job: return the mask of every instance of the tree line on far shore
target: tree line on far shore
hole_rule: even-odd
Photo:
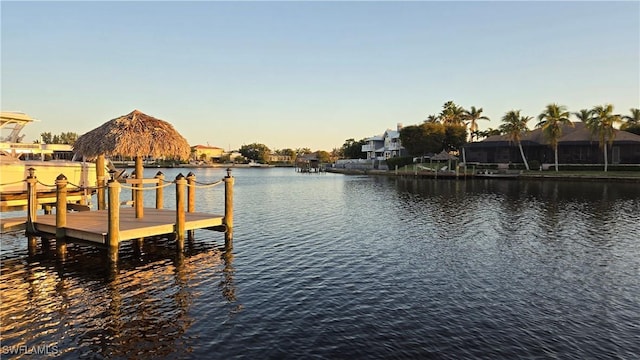
[[[523,134],[529,130],[528,123],[533,117],[522,114],[520,110],[509,110],[501,119],[501,124],[498,129],[479,130],[478,121],[490,119],[483,115],[483,109],[472,106],[467,110],[451,101],[447,101],[439,113],[430,115],[420,124],[405,126],[400,131],[400,138],[402,145],[412,157],[422,156],[431,153],[437,153],[443,151],[459,153],[467,142],[481,139],[494,135],[508,135],[509,139],[519,147],[526,169],[528,164],[520,142]],[[574,117],[584,123],[598,141],[604,155],[606,172],[608,159],[607,147],[611,145],[615,138],[614,126],[619,125],[619,129],[640,135],[640,109],[633,107],[628,115],[615,114],[613,105],[606,104],[572,113],[564,106],[550,103],[537,117],[538,121],[535,128],[541,128],[554,152],[557,172],[557,141],[562,136],[561,131],[562,125],[573,126],[570,117]],[[266,145],[257,143],[243,145],[238,151],[245,159],[269,164],[272,154],[288,157],[292,163],[297,157],[314,153],[321,162],[331,162],[337,159],[349,159],[366,158],[366,153],[362,152],[362,146],[367,144],[367,138],[356,141],[353,137],[346,140],[340,148],[335,148],[329,152],[321,150],[313,152],[308,148],[271,150]],[[73,132],[65,132],[55,135],[49,132],[44,132],[36,143],[73,145],[79,136]]]
[[[450,100],[444,104],[441,112],[437,115],[429,115],[422,124],[407,126],[400,130],[400,139],[402,144],[411,156],[421,156],[442,151],[453,152],[459,152],[467,141],[467,135],[469,141],[477,140],[494,135],[507,135],[510,140],[518,146],[526,168],[530,169],[520,142],[523,134],[529,131],[528,123],[534,117],[521,114],[521,110],[509,110],[501,119],[502,123],[498,129],[489,129],[483,132],[478,130],[478,120],[489,120],[487,116],[482,115],[483,109],[472,106],[468,111]],[[594,139],[598,139],[600,147],[603,151],[605,163],[605,172],[607,168],[607,147],[611,145],[615,138],[614,125],[620,125],[620,129],[640,135],[640,109],[632,108],[629,115],[614,114],[613,105],[609,104],[595,106],[590,109],[583,109],[574,113],[569,112],[566,107],[555,103],[547,105],[537,117],[538,122],[534,128],[541,128],[555,154],[555,169],[558,170],[558,140],[562,135],[562,126],[574,126],[569,117],[574,116],[577,120],[582,121],[591,132]]]

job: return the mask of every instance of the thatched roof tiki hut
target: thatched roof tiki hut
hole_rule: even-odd
[[[143,179],[143,167],[142,160],[143,156],[164,157],[173,157],[183,159],[188,159],[190,152],[190,147],[186,139],[178,133],[170,123],[145,114],[135,109],[131,113],[113,119],[79,137],[74,145],[74,152],[91,159],[105,156],[109,157],[117,155],[135,157],[135,171],[137,179]],[[135,203],[142,204],[142,191],[136,191]],[[140,213],[136,210],[136,217],[142,217],[142,206],[135,206],[140,209]]]
[[[444,150],[441,151],[441,152],[431,157],[432,162],[433,161],[447,161],[448,163],[447,170],[451,170],[451,162],[459,159],[457,157],[450,154]]]

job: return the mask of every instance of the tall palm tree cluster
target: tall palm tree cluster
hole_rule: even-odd
[[[477,108],[473,105],[469,110],[457,105],[452,101],[449,101],[444,104],[441,112],[437,115],[429,115],[424,122],[431,123],[435,123],[439,122],[450,125],[462,125],[470,131],[470,139],[472,142],[474,137],[478,138],[478,120],[490,120],[487,116],[482,115],[483,108]]]
[[[598,138],[600,147],[604,154],[604,169],[606,173],[608,166],[608,153],[607,148],[612,145],[615,137],[614,124],[621,123],[623,118],[628,121],[621,126],[622,130],[640,124],[640,110],[631,108],[631,116],[623,116],[613,113],[613,104],[598,105],[591,109],[583,109],[573,114],[578,120],[582,121],[591,132],[593,136]],[[545,137],[554,151],[555,169],[558,172],[558,142],[562,134],[563,126],[574,126],[569,118],[571,114],[566,107],[554,103],[548,105],[538,116],[537,128],[541,128]],[[533,118],[520,115],[520,110],[510,110],[502,119],[503,123],[500,127],[501,134],[509,134],[509,138],[519,146],[521,155],[527,169],[529,169],[520,141],[522,134],[529,130],[526,123]]]
[[[564,106],[553,103],[546,106],[544,110],[537,116],[538,122],[535,127],[542,129],[544,135],[554,151],[555,168],[558,172],[558,142],[562,134],[562,126],[573,126],[569,116],[574,115],[578,121],[582,121],[591,132],[593,137],[598,139],[600,147],[603,151],[606,171],[608,166],[608,152],[607,147],[611,146],[615,137],[614,125],[621,124],[620,129],[640,134],[640,108],[630,108],[630,115],[624,116],[613,113],[613,105],[609,104],[596,106],[591,109],[583,109],[572,114]],[[447,101],[438,115],[429,115],[424,123],[439,123],[454,125],[461,125],[470,131],[470,141],[484,137],[507,134],[510,140],[518,145],[525,167],[530,169],[521,144],[521,138],[524,133],[529,130],[527,123],[534,117],[522,115],[520,110],[510,110],[501,118],[502,124],[498,129],[488,129],[482,132],[478,128],[478,120],[489,120],[489,118],[482,115],[483,109],[472,106],[469,110],[457,105],[452,101]]]

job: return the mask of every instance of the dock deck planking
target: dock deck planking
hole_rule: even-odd
[[[0,230],[2,233],[16,231],[24,230],[26,222],[26,217],[15,217],[11,218],[0,218]]]
[[[120,208],[120,231],[119,242],[158,235],[170,234],[175,232],[176,210],[144,208],[144,218],[135,218],[135,208]],[[67,214],[67,223],[65,227],[66,235],[70,240],[77,239],[103,244],[107,243],[108,221],[108,210],[98,210],[96,211],[73,212]],[[223,216],[197,212],[185,213],[185,230],[192,230],[213,227],[223,224]],[[39,215],[35,222],[35,226],[38,231],[56,236],[56,214]]]

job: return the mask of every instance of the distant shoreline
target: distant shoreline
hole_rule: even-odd
[[[263,168],[286,167],[295,167],[292,165],[284,165],[280,164],[276,165],[271,165],[259,166],[248,164],[203,164],[199,165],[193,164],[180,164],[173,166],[153,165],[146,164],[142,166],[145,168],[210,168]],[[116,163],[116,167],[121,169],[128,168],[135,168],[135,165],[124,164],[120,164]]]
[[[504,180],[547,180],[570,181],[600,181],[623,182],[635,182],[640,183],[640,171],[627,171],[632,175],[628,176],[628,174],[620,175],[628,172],[612,172],[611,176],[604,173],[600,174],[592,174],[586,173],[582,174],[574,172],[566,173],[561,171],[557,173],[552,171],[548,172],[546,171],[542,173],[523,173],[516,177],[483,177],[470,174],[456,176],[455,173],[438,173],[437,179],[451,179],[455,180],[476,179],[480,179],[485,180],[489,179]],[[386,170],[370,170],[348,169],[327,168],[326,172],[338,173],[348,175],[371,175],[399,177],[415,177],[423,179],[436,179],[435,174],[430,172],[422,172],[404,171]]]

